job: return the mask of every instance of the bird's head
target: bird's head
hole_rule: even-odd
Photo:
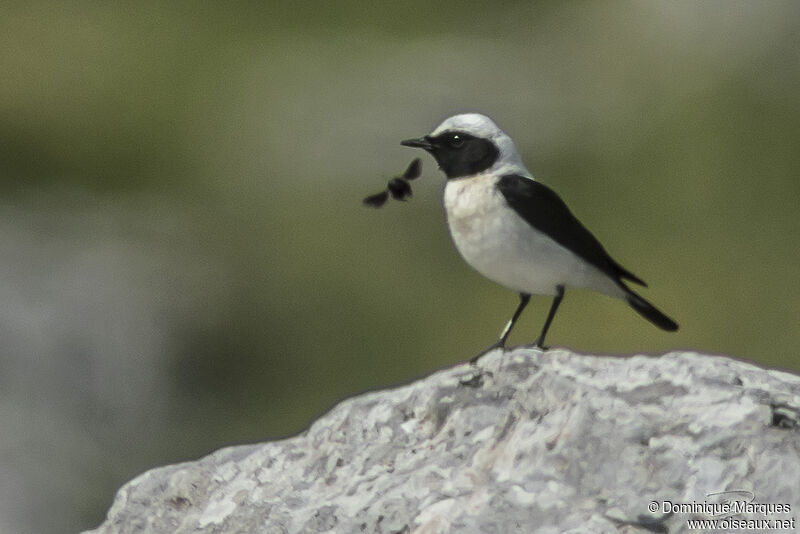
[[[429,134],[420,138],[404,140],[401,145],[425,149],[435,158],[440,168],[448,178],[459,178],[496,170],[504,172],[529,174],[522,163],[511,138],[504,132],[487,116],[475,113],[454,115],[444,121]]]

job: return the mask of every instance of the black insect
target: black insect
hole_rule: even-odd
[[[366,197],[363,201],[364,204],[370,206],[378,208],[384,205],[390,195],[393,199],[403,201],[412,196],[412,191],[409,182],[419,177],[421,173],[421,160],[417,158],[410,163],[408,167],[402,175],[391,179],[387,185],[387,189],[377,194]]]

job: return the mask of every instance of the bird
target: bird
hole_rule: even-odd
[[[546,350],[545,337],[568,287],[589,289],[625,301],[644,318],[665,331],[677,331],[678,324],[630,288],[628,282],[647,287],[645,282],[614,260],[597,239],[576,217],[557,193],[534,177],[525,166],[512,139],[487,116],[479,113],[463,113],[446,118],[428,135],[401,141],[404,146],[423,149],[433,157],[446,177],[443,201],[447,224],[453,241],[462,258],[481,275],[519,294],[519,304],[501,332],[499,340],[470,359],[473,364],[485,354],[499,348],[504,350],[508,336],[533,295],[553,296],[553,300],[539,336],[533,346]]]

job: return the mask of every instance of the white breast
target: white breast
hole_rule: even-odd
[[[444,206],[451,235],[460,254],[470,265],[487,278],[518,292],[545,295],[555,295],[557,285],[572,287],[587,287],[617,297],[621,296],[621,291],[609,277],[545,235],[535,230],[508,206],[503,196],[495,186],[497,178],[491,175],[478,175],[474,177],[450,180],[446,183],[444,194]]]

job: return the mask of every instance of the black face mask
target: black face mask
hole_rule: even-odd
[[[422,148],[429,152],[437,161],[441,170],[446,174],[447,178],[455,178],[477,174],[491,167],[499,156],[499,151],[495,144],[486,139],[478,138],[470,134],[458,131],[448,131],[434,137],[428,136],[418,139],[403,141],[403,145]]]

